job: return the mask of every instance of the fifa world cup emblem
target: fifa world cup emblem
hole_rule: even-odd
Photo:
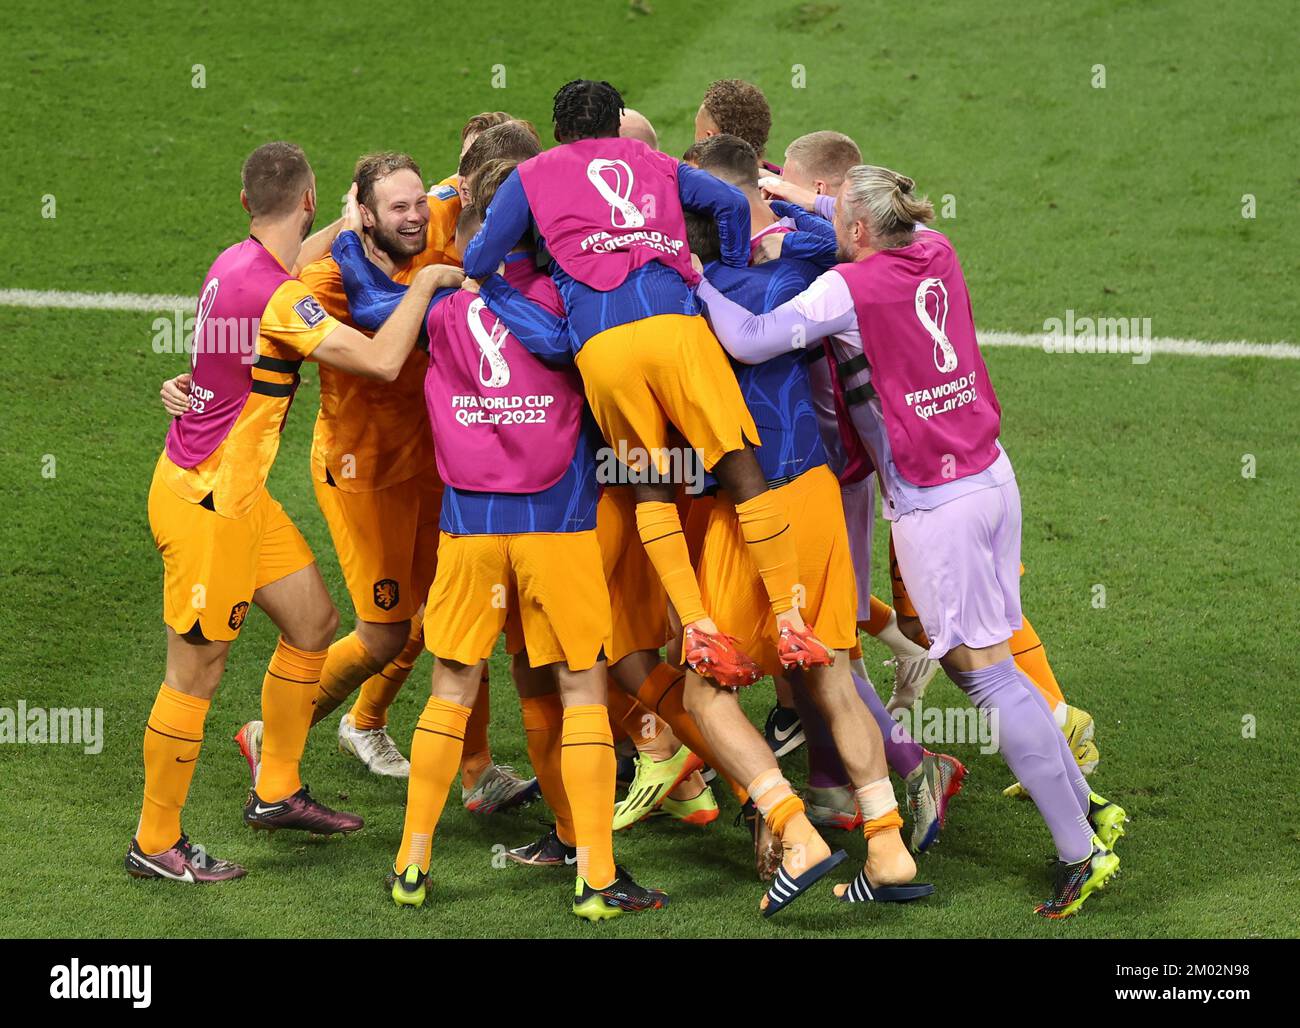
[[[636,229],[645,226],[645,216],[630,199],[633,183],[633,173],[625,161],[596,158],[589,163],[587,169],[588,178],[601,197],[611,206],[611,220],[613,227],[620,229]]]
[[[479,372],[480,383],[485,387],[498,388],[508,385],[510,378],[510,369],[501,351],[508,335],[508,328],[495,318],[491,330],[486,329],[480,316],[486,305],[480,297],[470,303],[467,312],[468,326],[481,352]]]
[[[192,371],[196,370],[199,353],[204,347],[205,342],[204,338],[205,322],[215,303],[219,287],[219,279],[214,277],[208,282],[199,301],[191,344],[191,363]]]
[[[927,278],[918,285],[915,295],[915,305],[917,317],[933,339],[933,358],[936,369],[943,374],[957,369],[958,357],[945,332],[948,309],[948,295],[942,280],[938,278]]]

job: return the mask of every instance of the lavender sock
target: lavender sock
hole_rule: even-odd
[[[1041,708],[1025,690],[1035,691],[1010,658],[988,667],[966,672],[945,669],[953,680],[970,698],[979,710],[992,712],[999,750],[1009,767],[1026,789],[1046,822],[1061,860],[1071,864],[1084,859],[1092,853],[1092,830],[1079,806],[1078,796],[1062,759],[1058,738],[1063,737],[1043,702]]]
[[[913,739],[902,724],[893,720],[870,681],[861,677],[855,672],[853,678],[858,694],[874,717],[882,734],[888,766],[896,774],[905,779],[921,764],[924,754],[924,748]]]
[[[851,787],[850,779],[841,761],[829,726],[809,693],[801,675],[792,673],[788,677],[796,709],[799,714],[805,734],[809,774],[808,785],[815,788],[836,788]]]
[[[1082,811],[1086,816],[1090,809],[1091,790],[1063,733],[1059,727],[1045,698],[1031,680],[1021,670],[1020,675],[1023,685],[1056,729],[1057,739],[1067,773]]]

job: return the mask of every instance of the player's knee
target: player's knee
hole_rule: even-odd
[[[375,661],[386,664],[394,659],[402,652],[410,635],[410,621],[403,621],[391,624],[357,621],[357,634],[367,651]]]
[[[333,641],[339,625],[339,615],[332,602],[328,601],[300,612],[296,623],[283,633],[290,644],[307,651],[318,651],[327,649]]]

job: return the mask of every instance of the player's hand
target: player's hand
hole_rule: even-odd
[[[782,251],[785,233],[769,233],[760,240],[751,259],[751,264],[758,265],[780,258]]]
[[[703,274],[703,265],[702,261],[698,255],[692,252],[690,256],[693,269],[699,274]]]
[[[773,176],[764,176],[759,178],[759,185],[767,198],[774,198],[796,204],[811,212],[815,211],[816,191],[795,185],[781,178]]]
[[[480,293],[480,285],[479,281],[469,277],[465,277],[461,283],[460,288],[465,291],[472,293],[476,295]]]
[[[363,236],[363,226],[359,202],[357,201],[358,184],[353,182],[346,196],[342,222],[342,230],[351,230],[359,236]]]
[[[184,373],[164,382],[160,391],[160,399],[167,413],[175,418],[181,416],[189,410],[189,394],[192,378],[189,373]]]
[[[417,280],[423,280],[429,284],[434,291],[440,288],[454,288],[462,285],[465,279],[464,271],[460,267],[440,264],[427,266],[417,271]]]

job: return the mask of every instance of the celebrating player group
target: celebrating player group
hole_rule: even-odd
[[[546,835],[507,852],[521,866],[575,868],[573,914],[594,921],[666,907],[670,897],[615,861],[614,834],[655,815],[701,826],[719,817],[713,786],[730,788],[751,831],[762,916],[776,916],[847,859],[832,833],[861,828],[866,861],[832,889],[846,903],[909,902],[931,895],[915,859],[936,843],[967,771],[955,757],[926,750],[891,715],[916,703],[939,666],[980,711],[1016,781],[1006,793],[1030,798],[1046,823],[1058,860],[1053,891],[1035,910],[1050,919],[1072,915],[1117,872],[1126,813],[1087,784],[1098,762],[1091,715],[1067,703],[1020,603],[1021,502],[958,256],[911,177],[867,163],[848,135],[824,129],[795,138],[779,168],[765,161],[771,111],[756,86],[731,79],[711,84],[695,118],[695,142],[680,160],[658,150],[655,129],[606,82],[574,80],[555,93],[549,149],[529,122],[495,111],[467,121],[456,173],[430,186],[411,156],[389,152],[360,157],[342,219],[316,233],[317,184],[304,151],[284,141],[261,145],[243,162],[241,195],[250,235],[221,253],[201,283],[190,371],[163,384],[162,402],[174,416],[149,491],[149,523],[163,559],[167,670],[144,731],[145,797],[125,868],[136,877],[211,884],[247,873],[190,842],[180,824],[210,704],[251,603],[281,630],[262,685],[262,712],[235,736],[253,776],[243,818],[254,829],[350,833],[364,821],[314,800],[298,775],[309,730],[347,700],[338,746],[377,774],[409,779],[404,828],[385,873],[393,902],[418,907],[438,888],[437,826],[457,775],[464,805],[478,816],[542,798],[555,817]],[[356,615],[355,629],[336,640],[339,617],[306,541],[265,485],[305,359],[320,364],[321,401],[311,448],[311,474]],[[535,779],[491,759],[487,661],[504,635]],[[405,758],[387,731],[387,711],[423,648],[434,654],[430,691]],[[876,492],[890,530],[891,603],[870,595]],[[892,650],[894,694],[883,702],[866,674],[860,630]],[[748,720],[737,695],[770,675],[777,699],[762,730]],[[801,797],[786,780],[779,759],[806,744],[810,783]],[[902,781],[910,825],[904,825],[891,775]]]

